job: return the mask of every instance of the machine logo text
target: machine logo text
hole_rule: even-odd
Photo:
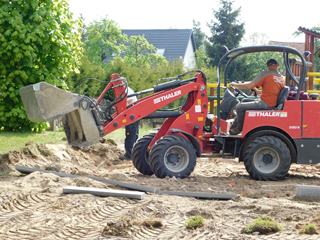
[[[175,93],[171,93],[161,97],[154,99],[154,104],[156,104],[166,100],[170,99],[179,95],[181,95],[181,90],[177,91],[173,92]]]
[[[248,115],[250,117],[287,117],[287,113],[279,112],[270,111],[264,112],[260,111],[258,112],[249,112]]]

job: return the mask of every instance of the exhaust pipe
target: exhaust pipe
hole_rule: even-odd
[[[80,95],[65,91],[51,85],[45,82],[42,82],[24,87],[19,90],[28,118],[33,122],[45,122],[53,120],[62,116],[62,121],[67,138],[70,145],[77,146],[88,147],[93,145],[99,141],[100,136],[98,127],[91,111],[91,103]]]

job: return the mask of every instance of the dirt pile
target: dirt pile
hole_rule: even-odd
[[[27,143],[25,148],[7,153],[0,156],[2,160],[0,163],[0,170],[18,175],[21,174],[15,170],[15,165],[18,165],[46,170],[68,173],[71,174],[84,176],[88,174],[92,174],[96,176],[103,174],[107,174],[103,170],[108,169],[109,173],[113,170],[115,166],[124,162],[117,157],[121,154],[121,150],[119,149],[114,141],[101,138],[100,142],[89,148],[85,148],[70,146],[64,143],[58,144],[45,144]]]
[[[135,169],[131,161],[124,161],[117,158],[123,151],[123,144],[117,145],[111,141],[104,140],[90,148],[71,147],[66,144],[39,144],[29,143],[24,149],[0,155],[0,239],[142,239],[318,239],[318,235],[301,234],[300,230],[309,224],[314,224],[319,230],[309,232],[318,233],[320,228],[320,201],[295,197],[297,184],[314,185],[320,186],[319,165],[292,165],[288,175],[285,180],[277,182],[262,182],[251,180],[242,163],[238,163],[236,159],[223,159],[216,155],[209,158],[198,158],[195,170],[190,177],[185,179],[169,178],[159,179],[154,176],[144,176]],[[238,194],[235,198],[229,201],[208,200],[147,193],[143,200],[109,197],[105,198],[84,194],[62,194],[62,188],[68,186],[88,187],[121,190],[121,187],[89,179],[86,175],[101,177],[156,188],[163,191],[183,191]],[[269,216],[283,227],[283,231],[265,236],[256,232],[251,235],[241,233],[242,229],[264,215]],[[35,172],[22,177],[15,169],[16,165],[80,175],[76,178],[63,178],[50,173]],[[187,220],[197,215],[204,218],[204,226],[193,230],[185,228]],[[4,172],[11,172],[9,176]]]

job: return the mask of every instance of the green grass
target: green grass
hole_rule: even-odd
[[[106,139],[120,140],[124,140],[125,138],[125,128],[121,128],[105,136]],[[139,133],[139,137],[141,137],[145,135],[154,132],[154,133],[158,132],[153,130],[149,127],[143,127],[145,128],[140,128]]]
[[[62,130],[54,132],[50,131],[45,131],[41,133],[31,132],[22,133],[16,132],[8,132],[0,130],[0,153],[6,153],[13,150],[18,150],[24,147],[27,142],[44,143],[58,143],[67,142],[65,134]],[[125,128],[121,128],[105,136],[106,139],[121,140],[125,140]],[[152,130],[153,129],[149,128],[144,128],[139,130],[139,137],[140,137],[151,132],[157,132]]]
[[[313,224],[307,224],[307,225],[301,228],[300,233],[307,234],[317,234],[317,229],[315,225]]]
[[[29,132],[25,133],[11,132],[0,131],[0,153],[4,153],[8,152],[12,150],[17,150],[23,148],[27,142],[47,143],[51,143],[66,142],[66,140],[62,140],[62,138],[66,136],[64,132],[54,132],[46,131],[41,133]]]
[[[204,224],[205,222],[203,217],[201,216],[196,215],[194,216],[189,218],[186,222],[186,228],[190,229],[194,229],[204,226]]]
[[[266,234],[278,232],[283,230],[282,226],[279,225],[278,222],[276,222],[271,219],[267,216],[262,216],[261,218],[257,219],[255,219],[253,223],[249,226],[246,228],[242,229],[242,232],[245,233],[249,233],[258,232],[261,234]]]

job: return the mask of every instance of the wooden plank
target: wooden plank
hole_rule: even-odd
[[[144,198],[145,194],[144,192],[130,191],[119,190],[107,189],[90,188],[82,187],[78,187],[68,186],[63,188],[63,193],[68,194],[91,194],[96,196],[109,197],[109,196],[116,197],[125,197],[133,199],[138,199],[140,200]]]

